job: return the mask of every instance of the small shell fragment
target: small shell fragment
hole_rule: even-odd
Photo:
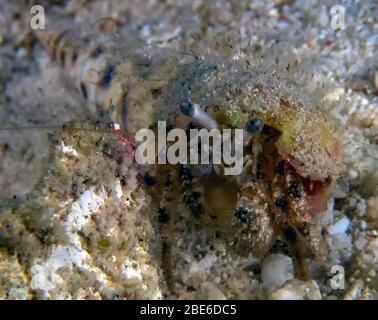
[[[285,282],[289,280],[294,278],[294,269],[293,262],[291,258],[285,255],[281,254],[272,254],[264,259],[262,263],[261,278],[262,278],[263,286],[267,289],[275,289],[280,287],[285,284]]]
[[[350,225],[350,220],[347,216],[344,217],[340,219],[330,227],[329,233],[332,235],[334,234],[341,233],[341,234],[345,233],[348,229]]]
[[[272,299],[277,300],[321,300],[321,293],[318,286],[316,282],[312,280],[306,282],[300,280],[294,279],[289,281],[281,288],[274,292],[271,296]]]

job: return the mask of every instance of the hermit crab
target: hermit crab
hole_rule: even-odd
[[[321,213],[327,209],[327,203],[341,164],[342,146],[333,122],[321,110],[317,102],[295,83],[278,75],[269,74],[254,68],[246,70],[236,63],[205,58],[200,61],[183,66],[168,87],[166,104],[180,105],[184,117],[176,110],[167,115],[173,126],[189,127],[194,124],[210,128],[217,126],[223,128],[244,128],[243,148],[244,164],[242,173],[237,177],[226,176],[217,168],[196,174],[196,169],[186,166],[180,169],[180,177],[183,187],[184,201],[196,219],[204,218],[210,220],[210,224],[216,224],[230,235],[231,244],[241,254],[253,254],[259,256],[266,254],[278,238],[284,240],[292,251],[296,259],[297,273],[299,277],[306,277],[306,269],[303,263],[304,256],[321,257],[326,254],[326,247],[322,238]],[[191,110],[188,96],[202,106],[200,110]]]
[[[243,129],[242,145],[243,165],[240,175],[225,175],[225,164],[212,164],[202,165],[186,163],[138,165],[140,181],[156,203],[155,216],[161,232],[163,268],[168,287],[173,293],[175,289],[170,262],[170,234],[173,230],[175,218],[182,213],[177,211],[178,204],[183,204],[195,222],[215,228],[223,233],[232,248],[242,255],[264,256],[278,239],[286,242],[295,259],[298,277],[306,277],[305,256],[322,257],[325,252],[319,215],[326,210],[329,197],[341,166],[342,152],[341,142],[332,120],[323,111],[316,98],[307,93],[306,89],[278,72],[267,72],[263,69],[252,65],[248,67],[236,60],[210,56],[178,53],[170,49],[132,44],[117,50],[112,42],[93,43],[88,37],[79,38],[70,31],[36,30],[36,35],[49,52],[52,59],[57,62],[72,80],[97,119],[110,123],[113,130],[118,123],[121,129],[117,133],[126,146],[125,151],[133,156],[135,149],[134,138],[139,129],[146,128],[157,131],[157,121],[166,121],[168,128],[179,128],[188,132],[194,128]]]

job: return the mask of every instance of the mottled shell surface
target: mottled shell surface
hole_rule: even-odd
[[[276,144],[279,154],[294,167],[300,176],[316,180],[322,180],[330,177],[334,177],[339,173],[342,155],[342,149],[340,137],[340,133],[337,129],[334,120],[324,113],[318,101],[302,88],[288,79],[276,78],[271,75],[262,74],[252,78],[251,82],[242,88],[241,98],[234,107],[230,108],[229,114],[237,126],[241,125],[239,118],[248,119],[254,116],[260,117],[264,123],[278,130],[280,134]]]
[[[177,114],[177,105],[181,99],[189,96],[194,101],[198,103],[217,120],[220,127],[244,128],[246,122],[253,117],[260,117],[265,124],[279,131],[280,135],[276,143],[277,149],[281,157],[289,163],[302,177],[314,180],[323,180],[336,177],[340,171],[342,155],[341,135],[336,123],[324,110],[321,98],[308,91],[305,85],[298,84],[292,79],[287,78],[283,72],[276,73],[260,68],[246,68],[239,63],[224,59],[204,58],[198,62],[188,63],[178,68],[177,76],[172,79],[168,89],[168,97],[162,106],[158,107],[157,118],[161,119],[168,118],[173,113]]]

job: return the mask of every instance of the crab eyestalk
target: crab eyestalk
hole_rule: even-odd
[[[253,136],[262,131],[264,125],[263,121],[259,118],[253,118],[246,122],[244,129],[243,136],[244,144],[247,144],[252,136]]]
[[[198,104],[194,104],[190,99],[184,99],[180,104],[179,106],[182,113],[188,117],[193,119],[193,121],[194,121],[203,127],[209,130],[213,129],[217,127],[217,122],[205,112],[202,110]]]

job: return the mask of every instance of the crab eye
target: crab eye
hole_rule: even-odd
[[[261,119],[257,118],[252,118],[252,119],[248,121],[245,125],[245,130],[250,134],[254,134],[258,133],[263,129],[264,125],[264,124]]]
[[[210,130],[217,127],[217,123],[214,119],[201,109],[201,107],[197,104],[193,104],[191,100],[188,98],[186,98],[180,102],[179,106],[182,113],[188,117],[192,118],[193,120],[205,128]]]
[[[187,117],[192,117],[194,114],[195,109],[193,104],[190,99],[183,99],[185,100],[181,101],[180,106],[179,104],[180,109],[184,115],[189,116]]]

